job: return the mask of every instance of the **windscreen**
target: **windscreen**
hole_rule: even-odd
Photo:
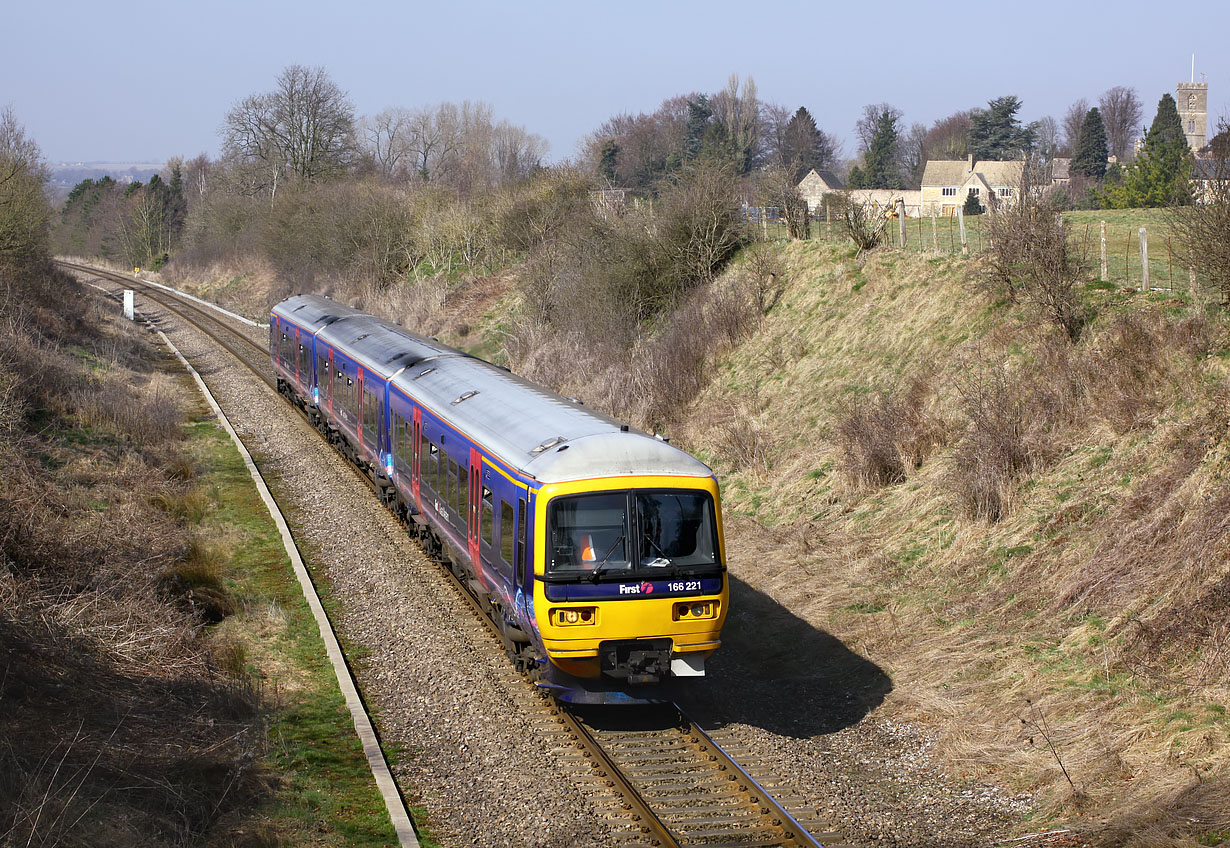
[[[694,490],[641,490],[588,494],[556,498],[552,501],[548,516],[551,543],[547,573],[557,576],[575,575],[579,577],[609,574],[616,579],[625,579],[631,574],[651,576],[655,573],[701,570],[719,565],[713,500],[707,492]]]

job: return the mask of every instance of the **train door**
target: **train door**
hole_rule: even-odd
[[[364,453],[364,412],[366,408],[364,389],[364,370],[356,365],[356,378],[355,383],[356,391],[355,398],[356,402],[355,411],[356,443],[359,449],[360,459]]]
[[[526,498],[518,498],[517,502],[515,547],[514,552],[514,579],[516,587],[520,589],[526,587],[528,578],[527,573],[527,536],[528,504]]]
[[[469,531],[468,544],[469,552],[476,573],[481,573],[481,562],[479,546],[480,530],[480,508],[482,492],[481,476],[482,462],[482,455],[477,449],[472,447],[470,453],[469,495],[468,499],[469,509]]]
[[[413,438],[411,474],[412,482],[412,491],[415,504],[418,509],[422,511],[420,482],[421,478],[421,464],[423,460],[421,448],[422,442],[422,432],[421,409],[415,405],[413,409]]]
[[[327,351],[327,371],[319,385],[322,391],[327,392],[327,406],[331,420],[334,414],[334,386],[336,382],[333,350],[330,346]],[[327,384],[328,388],[324,388]]]

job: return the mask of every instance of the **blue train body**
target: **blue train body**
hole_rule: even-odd
[[[430,552],[448,563],[498,624],[511,659],[563,701],[610,703],[666,699],[676,678],[702,676],[705,658],[717,648],[729,600],[717,483],[710,469],[672,446],[527,382],[501,368],[325,298],[301,294],[276,305],[270,315],[270,351],[280,390],[305,410],[312,423],[377,483],[389,505],[412,523]]]

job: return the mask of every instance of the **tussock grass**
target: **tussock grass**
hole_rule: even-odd
[[[722,473],[733,571],[881,667],[894,679],[886,710],[937,727],[950,770],[1039,792],[1044,818],[1076,823],[1096,844],[1216,844],[1230,810],[1229,629],[1230,570],[1225,323],[1199,305],[1120,290],[1085,292],[1098,314],[1077,344],[1051,332],[1024,308],[989,302],[971,293],[971,261],[880,250],[857,258],[839,246],[802,242],[779,248],[793,281],[758,330],[718,362],[712,381],[692,405],[684,441],[712,460]],[[770,461],[751,468],[731,452],[718,410],[742,410],[772,446]],[[1022,720],[1035,709],[1047,720],[1049,742]]]

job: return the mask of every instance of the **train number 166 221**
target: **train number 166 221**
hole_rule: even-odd
[[[674,592],[697,591],[701,590],[701,582],[698,580],[674,582],[668,583],[668,591]]]

